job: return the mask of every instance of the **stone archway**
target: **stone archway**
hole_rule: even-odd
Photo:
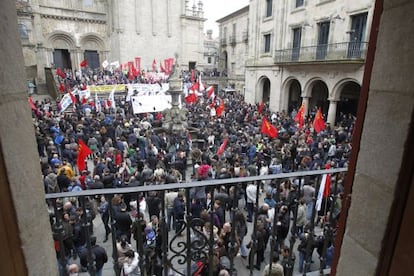
[[[54,32],[49,36],[47,40],[47,44],[50,50],[52,62],[56,68],[63,68],[72,69],[72,59],[71,54],[76,47],[75,41],[71,35],[67,33],[61,32]]]
[[[321,108],[323,114],[327,114],[329,106],[328,95],[329,97],[329,91],[327,86],[325,82],[321,80],[316,80],[310,84],[310,89],[309,110],[308,108],[310,114],[314,113],[318,108]]]
[[[296,79],[291,79],[286,83],[285,88],[283,91],[288,94],[287,97],[288,95],[287,109],[289,113],[294,109],[298,109],[301,102],[301,96],[302,90],[300,82]]]
[[[356,117],[357,112],[360,93],[361,87],[358,83],[353,81],[350,81],[343,84],[340,91],[340,96],[338,104],[337,112],[337,116],[340,116],[342,114],[351,114]]]
[[[92,69],[100,68],[101,64],[101,63],[106,57],[103,56],[105,52],[106,47],[105,46],[104,40],[99,37],[98,35],[90,33],[83,36],[80,40],[81,48],[83,52],[83,56],[82,58],[86,60],[88,64],[88,66]]]
[[[258,97],[258,99],[257,97],[258,102],[263,102],[268,104],[270,101],[270,94],[271,84],[270,79],[265,76],[260,77],[257,84],[257,88],[258,94],[257,92]]]

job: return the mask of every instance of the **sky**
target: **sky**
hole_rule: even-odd
[[[213,29],[213,37],[218,37],[219,33],[218,32],[218,25],[215,21],[228,15],[248,5],[250,0],[203,0],[204,17],[208,19],[204,24],[204,32],[209,29]],[[191,5],[193,3],[190,1]]]

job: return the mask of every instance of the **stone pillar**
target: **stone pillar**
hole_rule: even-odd
[[[0,55],[0,70],[2,74],[0,81],[0,114],[4,114],[0,119],[0,177],[1,181],[0,190],[0,242],[3,246],[2,261],[0,268],[0,275],[58,275],[56,257],[49,218],[45,201],[45,197],[31,113],[27,98],[27,86],[25,78],[23,52],[18,34],[16,6],[14,0],[0,1],[0,23],[2,27],[0,31],[1,37],[6,38],[2,43]]]
[[[70,49],[69,51],[70,53],[72,66],[72,70],[79,70],[80,68],[80,64],[82,60],[83,62],[83,54],[82,56],[83,51],[79,49]]]
[[[328,100],[330,101],[328,112],[327,121],[328,124],[329,122],[331,126],[334,126],[335,124],[336,119],[337,103],[339,101],[332,99]]]
[[[302,103],[304,103],[304,116],[307,116],[308,115],[309,107],[309,97],[307,96],[303,96],[302,99]]]

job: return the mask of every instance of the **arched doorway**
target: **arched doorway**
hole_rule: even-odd
[[[53,63],[56,68],[60,68],[71,69],[72,67],[72,62],[71,51],[75,48],[75,44],[74,40],[71,35],[66,33],[61,32],[57,32],[50,35],[48,39],[48,43],[52,49],[52,53]]]
[[[344,84],[340,92],[340,96],[337,109],[337,118],[343,114],[351,114],[356,117],[357,112],[361,86],[357,83],[352,81],[349,81]]]
[[[266,76],[265,78],[263,78],[261,82],[262,94],[262,101],[266,104],[268,104],[270,100],[270,90],[271,86],[270,81]]]
[[[294,79],[288,83],[288,110],[289,114],[294,109],[298,109],[301,101],[301,94],[302,88],[301,90],[301,85],[298,80]]]
[[[83,57],[87,62],[89,68],[94,69],[99,69],[101,65],[101,60],[100,53],[102,53],[105,49],[104,41],[97,35],[95,34],[87,34],[81,38],[81,44],[84,51],[84,55]]]
[[[327,85],[321,80],[317,80],[313,83],[311,91],[311,97],[309,103],[309,113],[312,117],[313,113],[315,113],[318,108],[321,108],[323,114],[327,114],[329,106],[329,101],[327,100],[328,98],[329,93]]]

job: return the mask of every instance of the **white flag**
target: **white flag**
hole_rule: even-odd
[[[109,100],[111,104],[111,108],[115,108],[114,109],[116,108],[114,96],[115,91],[117,87],[117,85],[115,85],[113,89],[109,95],[108,101]]]
[[[98,98],[97,93],[95,93],[95,107],[97,112],[101,112],[101,104]]]
[[[325,190],[325,185],[327,177],[327,174],[324,174],[321,181],[320,187],[318,193],[317,199],[315,207],[317,211],[319,211],[321,210],[321,206],[323,198],[324,188]]]
[[[199,91],[201,92],[205,91],[205,88],[202,82],[201,78],[201,74],[200,73],[199,80]]]
[[[109,64],[107,60],[105,60],[104,62],[103,60],[102,66],[105,70],[107,68]]]

